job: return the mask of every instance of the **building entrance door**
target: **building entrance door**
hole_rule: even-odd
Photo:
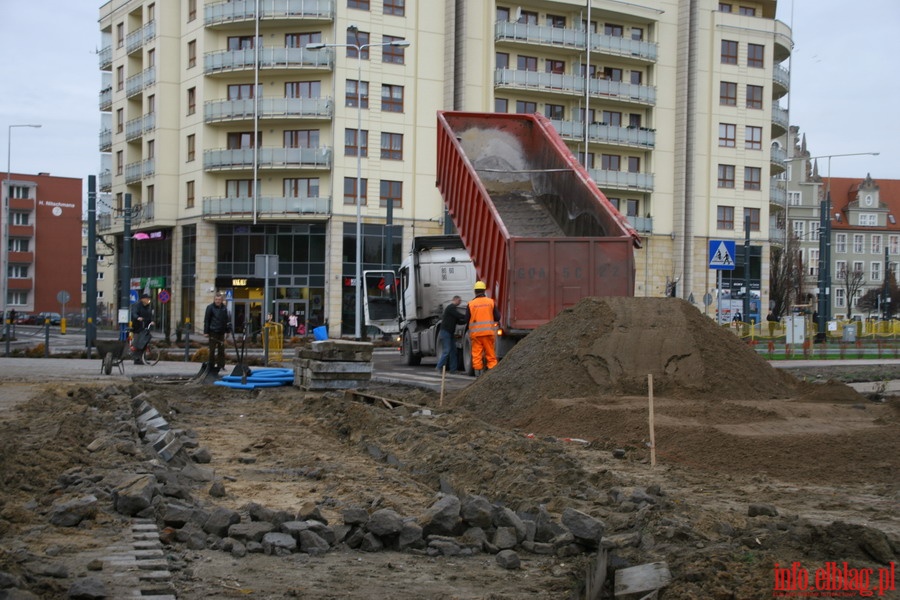
[[[278,300],[277,305],[278,316],[279,322],[283,325],[284,336],[287,338],[308,333],[308,300]],[[298,327],[297,331],[290,331],[288,317],[292,314],[297,314]]]

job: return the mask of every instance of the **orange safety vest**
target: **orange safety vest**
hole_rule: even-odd
[[[483,296],[479,296],[468,302],[467,306],[471,315],[469,326],[470,337],[480,337],[494,334],[496,325],[493,317],[495,305],[493,299]]]

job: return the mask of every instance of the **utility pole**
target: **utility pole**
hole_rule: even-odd
[[[883,274],[883,282],[882,301],[883,315],[885,320],[890,320],[892,311],[891,308],[891,299],[888,274],[889,274],[889,245],[885,244],[885,252]]]
[[[96,230],[96,175],[88,175],[87,243],[88,249],[86,271],[86,297],[85,314],[86,318],[85,335],[86,348],[90,351],[96,339],[97,269]]]

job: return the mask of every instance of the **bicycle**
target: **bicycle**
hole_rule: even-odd
[[[161,353],[158,347],[152,340],[152,332],[154,325],[152,321],[147,327],[138,334],[144,344],[142,349],[138,350],[135,345],[136,340],[132,339],[129,345],[132,354],[132,358],[139,359],[146,365],[153,366],[159,362]]]

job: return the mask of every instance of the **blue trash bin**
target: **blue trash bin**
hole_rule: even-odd
[[[322,341],[328,339],[327,326],[320,326],[313,329],[313,333],[315,341]]]

